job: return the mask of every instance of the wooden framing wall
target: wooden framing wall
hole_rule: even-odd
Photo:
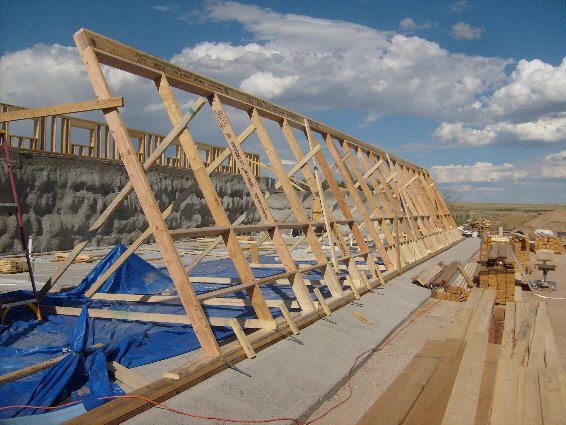
[[[60,110],[45,111],[38,116],[30,115],[30,109],[0,102],[0,128],[6,131],[6,138],[10,147],[21,149],[43,152],[100,159],[120,161],[119,153],[107,124],[100,122],[53,113]],[[142,163],[147,160],[166,136],[157,133],[128,128],[128,133],[135,142],[134,146]],[[184,153],[179,141],[175,139],[171,144],[174,153],[163,153],[155,163],[158,165],[180,168],[189,168],[189,162]],[[198,142],[197,146],[200,154],[206,165],[212,164],[222,151],[222,147]],[[31,134],[23,135],[10,131],[10,122],[21,120],[31,120],[32,129]],[[245,151],[246,157],[255,176],[260,176],[260,160],[259,155]],[[227,173],[239,173],[235,161],[230,157],[228,163],[220,165],[216,171]],[[81,130],[88,133],[88,137],[83,137],[84,141],[79,142],[76,136]],[[75,104],[69,111],[78,112]]]
[[[205,356],[189,366],[167,372],[177,381],[161,380],[135,393],[161,400],[195,383],[203,376],[226,367],[226,362],[254,356],[254,350],[292,333],[378,286],[410,267],[459,242],[461,238],[447,207],[427,170],[323,124],[85,29],[80,29],[74,37],[98,102],[113,98],[100,65],[107,65],[153,81],[172,125],[170,133],[143,159],[134,148],[131,131],[124,125],[118,106],[104,107],[102,111],[130,181],[90,228],[89,237],[79,242],[39,293],[44,296],[133,189],[147,219],[148,227],[118,260],[92,286],[86,295],[95,299],[150,302],[179,301],[185,308],[186,316],[163,314],[130,314],[125,316],[123,311],[88,309],[91,317],[192,324]],[[168,229],[166,221],[174,206],[160,210],[145,174],[175,139],[195,176],[194,188],[201,191],[216,225],[204,228]],[[96,293],[101,285],[150,235],[154,236],[177,292],[175,296]],[[256,210],[247,211],[231,223],[209,175],[229,158],[245,183]],[[210,113],[227,148],[216,151],[213,161],[203,161],[188,124],[198,114]],[[76,422],[116,423],[150,406],[139,400],[116,400],[87,414]],[[219,245],[234,264],[239,278],[192,277],[192,269]],[[270,163],[268,167],[277,180],[272,192],[264,193],[242,147],[251,136],[257,139]],[[244,319],[205,316],[203,305],[228,305],[253,306],[256,318]],[[191,264],[184,265],[173,241],[201,237],[211,238]],[[260,287],[268,284],[286,284],[292,288],[294,300],[266,300]],[[288,217],[277,221],[268,201],[276,190],[283,194],[289,206]],[[218,343],[212,332],[213,326],[232,326],[240,345]],[[187,111],[181,111],[174,95],[173,88],[200,96]],[[309,193],[306,199],[319,207],[316,219],[309,215],[296,190],[297,186]],[[220,288],[197,296],[191,282],[223,283]],[[265,278],[255,277],[253,269],[275,267],[283,269],[281,273]],[[259,249],[271,250],[279,264],[260,264]],[[233,125],[235,113],[247,119],[247,127],[238,135]],[[80,309],[53,307],[51,313],[78,315]],[[243,245],[240,235],[254,235],[253,249]],[[281,155],[283,151],[293,154],[294,166],[286,166]],[[294,228],[303,235],[290,241],[286,234]],[[269,308],[279,308],[283,316],[275,320]],[[253,212],[261,218],[258,223],[248,223]],[[246,296],[237,298],[225,296],[243,290]],[[241,329],[257,329],[247,335]],[[311,277],[316,269],[321,277]]]

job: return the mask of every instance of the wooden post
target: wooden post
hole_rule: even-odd
[[[197,146],[188,129],[185,128],[179,136],[180,143],[187,156],[189,163],[217,226],[230,226],[230,222],[210,177],[199,154]],[[235,231],[231,229],[222,236],[240,278],[243,283],[253,282],[255,278],[242,252]],[[166,110],[172,122],[176,122],[181,115],[173,94],[166,77],[163,74],[156,84]],[[265,320],[271,320],[272,316],[258,285],[256,284],[246,289],[258,318]],[[237,137],[235,137],[235,144],[241,149]]]
[[[134,187],[140,203],[161,251],[163,258],[183,304],[204,353],[208,355],[221,355],[220,349],[188,277],[185,272],[166,225],[162,217],[142,167],[137,158],[125,126],[117,109],[112,108],[103,110],[105,116],[119,150],[126,169]],[[112,97],[107,85],[95,52],[83,32],[79,31],[74,36],[79,52],[96,95],[100,99],[106,99]]]
[[[213,110],[215,118],[232,152],[232,157],[236,159],[239,170],[244,180],[259,214],[265,224],[276,224],[275,220],[269,208],[262,192],[253,174],[241,148],[236,141],[236,136],[232,127],[224,111],[219,98],[216,94],[210,100],[211,106]],[[289,252],[279,228],[275,227],[270,234],[274,247],[277,252],[286,271],[295,273],[289,279],[296,297],[302,309],[308,312],[315,310],[314,304],[300,272],[291,255]]]

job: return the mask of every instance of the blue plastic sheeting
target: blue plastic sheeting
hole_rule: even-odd
[[[52,406],[79,390],[73,397],[81,400],[88,410],[101,402],[97,397],[119,393],[119,389],[109,383],[105,362],[114,360],[130,368],[157,361],[195,350],[201,347],[191,326],[176,324],[90,318],[86,316],[86,307],[129,311],[154,312],[185,315],[185,311],[179,303],[142,303],[112,302],[85,298],[84,294],[105,270],[112,265],[126,248],[119,244],[102,260],[74,290],[66,293],[50,294],[42,300],[42,304],[81,307],[84,313],[79,317],[59,315],[46,315],[41,322],[34,319],[33,313],[25,307],[13,308],[6,318],[14,322],[9,326],[0,326],[0,375],[68,353],[66,357],[54,366],[0,387],[0,404],[4,406],[17,404],[26,405]],[[148,294],[177,293],[169,277],[138,256],[134,254],[108,279],[98,292],[107,293]],[[248,318],[255,318],[255,312],[249,307],[213,306],[202,306],[208,316]],[[271,299],[294,298],[290,286],[274,284],[272,288],[262,287],[266,297]],[[201,271],[209,276],[222,275],[231,267],[230,262],[204,262]],[[0,411],[0,418],[42,413],[42,411],[28,409],[20,410]],[[213,327],[217,340],[222,340],[233,335],[231,328]],[[193,284],[197,294],[231,285]],[[24,299],[30,297],[28,291],[16,291],[9,294],[4,294],[4,298]],[[277,309],[271,309],[273,316],[278,317],[281,312]],[[102,348],[95,350],[89,349],[96,344],[102,344]],[[278,271],[266,271],[272,274]]]

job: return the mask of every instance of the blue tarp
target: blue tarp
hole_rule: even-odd
[[[115,360],[127,367],[135,367],[195,350],[200,346],[191,326],[175,324],[87,318],[87,307],[118,310],[166,313],[184,315],[185,311],[179,303],[135,303],[102,301],[85,298],[84,294],[105,270],[112,265],[126,248],[119,244],[100,262],[76,288],[69,292],[49,295],[42,300],[42,304],[80,307],[84,308],[82,316],[45,315],[43,322],[35,320],[32,311],[24,307],[13,308],[6,317],[12,324],[0,326],[0,375],[68,353],[66,357],[54,366],[13,382],[0,386],[0,405],[4,406],[17,404],[45,406],[51,406],[70,396],[72,392],[80,389],[80,397],[88,410],[98,403],[97,397],[116,393],[120,391],[109,383],[105,362]],[[98,292],[105,293],[148,294],[177,293],[169,276],[134,254],[108,279]],[[209,316],[255,318],[253,310],[247,307],[215,306],[204,306],[205,313]],[[206,262],[197,272],[211,276],[225,275],[232,266],[227,262],[222,261],[216,264]],[[0,418],[43,413],[39,410],[15,409],[0,412]],[[292,291],[287,286],[266,291],[266,297],[292,297]],[[213,327],[217,339],[222,340],[234,334],[230,328]],[[3,294],[3,298],[29,299],[27,290]],[[220,287],[213,284],[194,284],[196,292],[203,293]],[[273,308],[272,313],[276,318],[281,312]],[[90,349],[97,344],[102,345],[98,350]],[[268,271],[271,275],[279,271]]]
[[[36,321],[31,310],[24,307],[13,308],[6,317],[13,323],[0,326],[0,375],[68,353],[57,365],[0,387],[0,406],[19,404],[49,406],[57,404],[71,396],[82,401],[87,410],[101,403],[98,397],[121,393],[120,389],[109,382],[106,366],[107,361],[116,361],[130,368],[165,359],[198,349],[200,346],[191,325],[88,318],[88,308],[163,313],[185,315],[185,309],[177,302],[151,303],[92,300],[83,296],[93,283],[116,261],[127,248],[121,244],[114,247],[72,291],[47,295],[41,302],[45,305],[72,306],[84,309],[80,316],[46,315],[43,321]],[[166,269],[159,270],[134,253],[110,277],[97,292],[102,293],[139,294],[146,295],[165,294],[176,295],[176,289]],[[231,259],[202,262],[191,272],[191,276],[239,277]],[[206,306],[202,307],[208,316],[248,318],[256,318],[252,307]],[[294,299],[293,291],[289,285],[262,285],[261,290],[266,299]],[[43,411],[27,409],[0,411],[0,418],[43,413]],[[197,295],[230,285],[193,283]],[[213,327],[217,340],[222,340],[233,335],[231,328]],[[259,278],[284,272],[284,269],[254,269],[254,275]],[[8,294],[3,294],[3,298],[28,299],[31,295],[26,291],[15,291]],[[317,270],[309,274],[312,279],[323,278]],[[276,262],[274,257],[262,257],[262,263]],[[226,297],[246,297],[244,291]],[[270,309],[275,318],[280,315],[279,309]],[[329,295],[326,287],[319,287],[325,296]]]

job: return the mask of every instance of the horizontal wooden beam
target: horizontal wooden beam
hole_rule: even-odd
[[[148,322],[174,323],[179,324],[191,325],[190,319],[185,315],[155,313],[139,312],[118,310],[100,309],[89,308],[88,313],[90,317],[94,318],[109,319],[126,320]],[[243,328],[256,329],[276,329],[276,322],[272,320],[246,319],[237,319]],[[81,314],[82,309],[74,307],[48,306],[41,306],[41,310],[47,313],[64,315],[77,316]],[[208,317],[211,326],[230,326],[230,318],[216,317]]]
[[[119,107],[123,107],[124,102],[122,97],[114,97],[106,99],[101,99],[57,105],[13,111],[2,113],[0,113],[0,122],[14,121],[57,115],[82,112],[102,109],[106,109]]]

